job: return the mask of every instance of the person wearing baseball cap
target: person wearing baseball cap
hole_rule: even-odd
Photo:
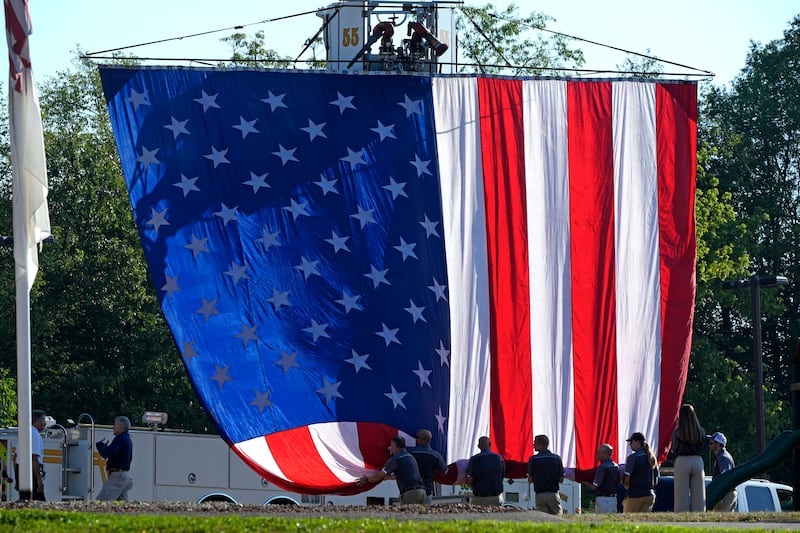
[[[726,436],[722,432],[717,432],[709,437],[709,447],[715,458],[715,462],[712,474],[713,478],[735,467],[734,460],[726,448],[727,442]],[[737,499],[737,492],[735,489],[730,492],[714,507],[714,511],[729,512],[734,510]]]
[[[652,510],[655,500],[655,487],[658,482],[658,471],[657,460],[643,434],[635,431],[627,440],[633,453],[627,457],[622,483],[627,491],[627,495],[623,502],[623,513],[648,512]]]

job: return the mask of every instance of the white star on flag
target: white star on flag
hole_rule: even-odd
[[[435,227],[440,223],[437,221],[430,221],[426,213],[424,217],[425,220],[419,223],[424,227],[426,232],[426,236],[428,239],[432,235],[437,236],[435,237],[440,237]]]
[[[243,323],[241,325],[241,332],[235,335],[236,338],[241,338],[245,349],[251,341],[257,342],[260,338],[256,332],[258,326],[248,326]]]
[[[217,299],[211,300],[210,301],[202,297],[202,304],[201,308],[194,312],[204,315],[205,321],[207,323],[212,315],[216,315],[220,313],[216,308]]]
[[[142,151],[141,155],[136,160],[144,165],[144,170],[148,170],[150,164],[157,164],[161,162],[156,158],[156,155],[159,150],[159,148],[152,150],[142,147]]]
[[[131,103],[134,107],[134,111],[138,111],[138,108],[142,105],[150,105],[150,102],[148,100],[148,91],[146,90],[141,93],[137,92],[135,89],[131,89],[130,96],[125,99],[125,101]]]
[[[167,208],[165,208],[159,212],[155,208],[151,208],[151,219],[147,221],[146,225],[152,226],[157,233],[162,226],[171,224],[166,220],[166,216]]]
[[[403,401],[404,396],[408,393],[404,392],[398,392],[394,386],[395,385],[391,385],[391,391],[383,394],[391,400],[392,400],[393,406],[396,409],[399,405],[405,409],[406,407]]]
[[[366,162],[363,155],[363,150],[355,151],[348,147],[347,148],[348,155],[340,158],[340,160],[348,162],[352,171],[355,167],[360,164],[365,166]]]
[[[271,407],[273,404],[270,398],[271,391],[267,390],[263,392],[258,391],[258,389],[254,389],[255,399],[248,404],[251,405],[256,406],[259,410],[260,415],[266,407]]]
[[[262,230],[262,237],[255,240],[263,245],[264,251],[268,251],[271,246],[280,246],[280,242],[278,240],[279,232],[270,232],[265,226]]]
[[[309,134],[309,141],[313,141],[317,137],[327,138],[327,135],[323,131],[324,126],[328,123],[323,122],[318,124],[314,123],[311,119],[308,119],[308,127],[299,128]]]
[[[332,245],[334,249],[334,254],[338,253],[341,249],[345,251],[350,252],[349,248],[347,246],[346,242],[349,237],[347,236],[340,237],[335,231],[331,231],[331,239],[323,239]]]
[[[190,191],[195,191],[200,192],[200,189],[194,184],[198,181],[199,177],[191,178],[187,178],[185,175],[181,174],[181,181],[173,184],[173,186],[180,188],[183,192],[183,196],[186,197]]]
[[[200,103],[203,107],[203,111],[206,112],[210,108],[220,108],[216,101],[218,94],[208,95],[205,91],[201,91],[202,97],[198,99],[194,99],[194,101]]]
[[[400,244],[393,247],[395,249],[401,252],[403,261],[404,263],[409,256],[415,259],[419,259],[416,255],[413,250],[417,243],[408,243],[400,236]]]
[[[226,365],[225,367],[221,367],[215,364],[215,374],[210,379],[218,383],[219,390],[222,390],[225,383],[234,380],[228,375],[230,365]]]
[[[391,285],[386,278],[386,273],[387,275],[389,269],[379,270],[373,265],[371,265],[371,270],[369,274],[364,274],[364,276],[369,278],[372,280],[374,288],[376,288],[382,283],[389,285]]]
[[[171,116],[171,125],[164,125],[163,127],[172,131],[173,135],[173,139],[177,139],[180,134],[191,134],[185,127],[189,120],[178,121],[174,116]]]
[[[335,194],[339,194],[339,192],[336,188],[335,185],[338,179],[328,180],[325,176],[321,174],[319,181],[313,182],[321,188],[324,196],[325,196],[330,192]]]
[[[433,285],[427,287],[436,295],[436,299],[437,303],[440,299],[447,301],[447,298],[445,294],[446,285],[440,285],[435,277],[433,280]]]
[[[280,360],[273,362],[273,364],[282,368],[284,375],[288,374],[289,370],[292,368],[301,368],[299,364],[296,362],[297,352],[294,352],[290,354],[282,351]]]
[[[238,222],[239,220],[238,214],[236,212],[238,206],[234,206],[230,208],[225,205],[227,204],[221,203],[221,210],[213,213],[216,216],[220,217],[223,221],[223,226],[227,226],[227,222],[234,221]]]
[[[362,229],[369,223],[376,223],[373,217],[374,207],[373,209],[365,210],[359,205],[357,208],[359,213],[349,216],[358,220]]]
[[[406,112],[406,117],[409,117],[413,114],[422,115],[421,104],[422,100],[411,100],[408,95],[404,95],[404,102],[398,102],[398,105],[404,108]]]
[[[294,267],[296,269],[302,272],[305,280],[307,281],[310,276],[315,275],[320,276],[319,272],[318,272],[316,267],[319,262],[318,260],[313,261],[309,261],[304,255],[301,259],[301,264]]]
[[[207,247],[208,237],[200,239],[193,234],[191,243],[185,245],[183,246],[193,252],[193,257],[196,259],[201,252],[209,252],[209,249]]]
[[[281,144],[279,144],[279,150],[275,152],[272,152],[272,154],[280,158],[282,162],[282,166],[285,166],[287,162],[292,161],[296,162],[300,161],[293,155],[297,148],[287,149]]]
[[[352,103],[354,96],[345,97],[341,93],[337,91],[337,99],[329,102],[332,105],[339,107],[340,115],[347,109],[352,109],[356,110],[356,108]]]
[[[363,368],[368,370],[372,370],[370,366],[366,363],[366,359],[368,358],[370,354],[359,355],[356,351],[351,349],[352,357],[344,360],[353,365],[355,373],[358,374],[359,370]]]
[[[449,359],[450,351],[444,347],[443,343],[440,339],[440,345],[438,349],[435,349],[435,352],[439,355],[440,359],[441,366],[449,366]]]
[[[166,283],[161,288],[161,290],[166,292],[168,297],[172,297],[174,292],[177,292],[183,290],[178,286],[177,281],[179,276],[177,275],[173,277],[166,275],[165,278]]]
[[[409,161],[410,164],[415,167],[417,172],[417,176],[420,177],[425,174],[432,175],[432,173],[428,170],[428,166],[431,161],[429,160],[423,160],[419,157],[417,153],[413,156],[415,157],[414,161]]]
[[[422,366],[422,362],[418,361],[418,370],[412,370],[413,373],[417,375],[420,381],[420,387],[423,387],[423,385],[427,385],[427,386],[432,388],[429,377],[433,370],[427,370]]]
[[[338,387],[341,385],[341,381],[336,382],[332,383],[328,382],[327,378],[323,377],[323,385],[320,389],[316,389],[316,392],[324,396],[327,404],[334,398],[344,398],[338,391]]]
[[[391,192],[393,200],[396,200],[398,196],[403,196],[407,198],[409,196],[405,193],[404,189],[406,182],[397,183],[392,177],[390,177],[390,184],[381,187]]]
[[[258,192],[260,188],[271,188],[271,186],[265,182],[268,172],[261,175],[257,175],[251,171],[249,180],[243,182],[243,185],[251,186],[254,194]]]
[[[370,128],[370,130],[376,133],[380,136],[380,142],[388,138],[397,139],[393,132],[394,124],[384,125],[379,121],[377,121],[377,126],[374,128]]]
[[[230,164],[230,161],[226,157],[228,150],[227,148],[223,150],[217,150],[213,145],[211,148],[211,153],[204,155],[205,158],[211,160],[215,169],[221,164]]]
[[[244,117],[240,117],[240,124],[232,126],[234,128],[240,130],[243,139],[246,138],[249,133],[260,133],[254,126],[257,121],[257,118],[250,121],[245,120]]]
[[[315,344],[320,337],[330,338],[330,336],[325,329],[330,325],[327,323],[319,323],[315,320],[311,318],[311,325],[308,327],[302,329],[311,335]]]
[[[260,101],[267,103],[270,107],[271,112],[273,112],[279,108],[289,108],[283,101],[285,94],[276,95],[271,92],[273,91],[268,91],[268,97]]]
[[[447,417],[443,416],[441,408],[439,405],[438,410],[438,411],[435,417],[437,421],[438,431],[443,434],[444,434],[444,424],[447,419]]]
[[[402,343],[398,340],[396,335],[400,328],[394,328],[394,329],[387,327],[385,323],[382,323],[382,332],[376,332],[375,334],[383,338],[387,347],[393,342],[401,345]]]
[[[424,318],[423,313],[425,306],[417,307],[412,298],[409,301],[410,306],[403,309],[411,314],[414,324],[419,320],[427,323],[427,320]]]
[[[359,295],[349,295],[346,290],[342,290],[342,299],[334,300],[345,308],[345,313],[348,314],[352,309],[360,310],[364,309],[359,305],[358,300],[362,297]]]
[[[233,284],[236,285],[240,280],[245,279],[250,279],[249,275],[246,273],[247,269],[247,265],[239,265],[233,262],[232,261],[230,270],[223,273],[233,279]]]
[[[282,306],[292,306],[288,299],[290,292],[291,291],[281,292],[277,289],[273,289],[273,295],[266,300],[273,305],[274,311],[278,311]]]
[[[306,201],[300,203],[296,202],[293,198],[290,199],[291,205],[287,207],[283,207],[283,209],[292,213],[293,219],[296,221],[299,216],[310,216],[306,209],[309,203]]]

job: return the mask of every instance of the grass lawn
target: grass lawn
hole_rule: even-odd
[[[587,515],[559,522],[539,523],[509,522],[485,520],[476,521],[448,520],[444,516],[442,521],[399,521],[374,518],[352,519],[322,518],[290,518],[266,516],[240,516],[233,513],[222,516],[201,516],[138,514],[102,514],[34,509],[0,509],[0,531],[39,532],[168,532],[172,533],[185,532],[363,532],[367,533],[414,532],[502,533],[531,532],[584,532],[599,533],[625,531],[644,533],[659,531],[684,532],[725,531],[724,527],[715,526],[714,522],[759,522],[764,530],[769,530],[769,522],[800,522],[800,513],[757,513],[742,515],[714,513],[674,514],[613,515],[606,517]],[[708,527],[690,527],[647,523],[654,520],[660,522],[699,521],[708,522]],[[741,529],[728,529],[735,532]]]

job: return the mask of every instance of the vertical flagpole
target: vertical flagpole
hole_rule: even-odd
[[[30,281],[28,272],[31,265],[27,264],[24,270],[16,279],[16,330],[17,352],[17,390],[18,412],[18,440],[17,453],[19,468],[19,476],[17,483],[20,492],[32,491],[32,437],[31,430],[32,424],[31,373],[30,299]],[[15,240],[21,237],[17,235],[15,226]]]
[[[38,270],[37,244],[50,235],[49,215],[47,205],[47,177],[41,117],[31,66],[28,41],[31,30],[28,0],[4,0],[4,7],[10,66],[9,97],[9,127],[13,180],[13,223],[16,293],[17,384],[18,406],[18,440],[17,455],[19,467],[18,487],[20,492],[33,493],[32,453],[31,346],[30,321],[30,292]]]

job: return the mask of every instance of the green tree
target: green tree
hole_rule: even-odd
[[[251,39],[246,33],[237,32],[220,40],[230,45],[232,53],[230,61],[227,65],[229,66],[270,68],[268,67],[286,68],[292,64],[292,58],[285,57],[281,57],[279,53],[272,49],[267,48],[265,44],[265,35],[263,31],[257,31]]]
[[[583,52],[579,49],[570,47],[568,38],[558,35],[545,38],[540,30],[546,28],[547,23],[555,19],[542,13],[534,12],[525,17],[519,15],[517,6],[512,3],[503,11],[498,12],[492,3],[479,7],[461,7],[457,20],[460,53],[470,61],[473,65],[464,66],[461,71],[475,71],[488,74],[507,72],[518,75],[558,74],[559,69],[567,67],[578,67],[584,64]]]
[[[730,87],[713,87],[705,94],[700,135],[716,149],[709,154],[706,167],[719,181],[719,192],[730,197],[730,203],[745,228],[739,242],[745,244],[749,259],[748,272],[729,277],[741,277],[751,272],[761,275],[786,275],[794,284],[790,289],[765,289],[761,291],[767,439],[789,426],[789,388],[792,356],[797,342],[799,313],[796,284],[800,282],[798,251],[800,244],[800,80],[796,74],[800,56],[800,15],[789,24],[782,38],[763,45],[753,43],[743,69]],[[714,398],[733,407],[735,403],[752,406],[752,325],[749,290],[716,294],[717,308],[704,319],[707,328],[716,327],[717,331],[707,331],[715,350],[733,366],[730,379],[735,380],[741,375],[750,389],[747,395],[734,399],[721,395]],[[749,422],[754,417],[746,408],[719,413],[719,424],[740,424],[738,412]],[[753,433],[749,428],[745,438],[752,441]],[[730,239],[730,246],[737,247],[739,243]]]
[[[144,410],[152,409],[169,412],[171,425],[201,430],[210,425],[190,385],[178,351],[161,314],[151,284],[131,212],[96,67],[89,63],[80,63],[76,71],[64,72],[44,83],[40,92],[50,185],[49,208],[55,243],[46,245],[40,255],[40,270],[31,298],[33,404],[62,420],[88,411],[100,422],[110,422],[115,414],[126,414],[137,420]],[[15,360],[13,307],[14,293],[12,256],[3,253],[2,300],[11,306],[3,306],[0,338],[6,339],[0,346],[0,366],[11,368]],[[0,227],[10,228],[8,174],[2,179],[4,198]]]
[[[640,79],[657,78],[664,72],[664,66],[657,56],[653,56],[648,47],[644,55],[627,54],[622,64],[617,65],[618,70],[624,73],[627,73],[629,77]]]

